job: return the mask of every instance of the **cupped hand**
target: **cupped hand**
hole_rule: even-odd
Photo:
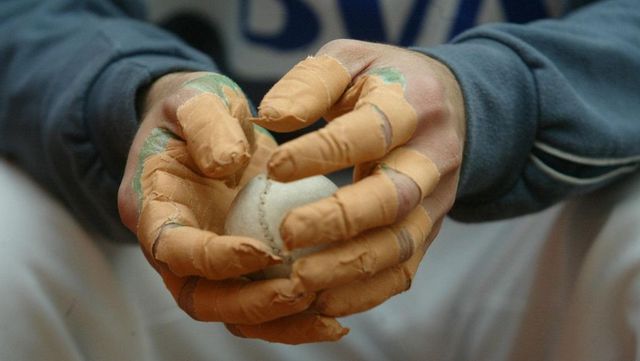
[[[255,123],[275,131],[289,131],[305,127],[323,117],[329,122],[325,127],[284,144],[275,150],[268,163],[269,176],[280,181],[289,181],[317,174],[324,174],[354,165],[354,183],[340,189],[332,197],[292,210],[283,220],[280,231],[288,249],[328,244],[329,248],[297,260],[293,265],[291,279],[299,292],[320,292],[312,308],[325,316],[343,316],[371,308],[408,288],[429,245],[436,235],[443,218],[455,201],[465,138],[465,115],[462,93],[455,77],[445,65],[421,53],[391,46],[350,40],[339,40],[327,44],[314,56],[299,63],[272,88],[262,101]]]
[[[309,307],[315,296],[314,292],[298,291],[290,279],[252,281],[242,276],[281,261],[266,245],[255,239],[222,234],[225,218],[231,203],[242,185],[259,172],[264,172],[266,161],[276,145],[266,131],[261,131],[249,122],[250,112],[246,98],[238,86],[228,78],[216,73],[172,73],[159,78],[142,97],[141,123],[132,145],[118,196],[119,209],[123,223],[137,235],[146,258],[159,274],[179,306],[194,319],[205,321],[218,321],[233,325],[261,324],[293,314],[299,323],[322,320],[317,314],[299,313]],[[338,338],[345,331],[329,319],[324,330],[314,336],[317,340]],[[283,334],[273,340],[283,342],[299,342]]]

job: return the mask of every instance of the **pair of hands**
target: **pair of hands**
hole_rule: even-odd
[[[391,46],[342,39],[326,44],[315,57],[304,61],[282,78],[262,100],[258,119],[251,119],[249,107],[240,89],[225,76],[207,73],[172,73],[157,80],[146,93],[142,122],[131,148],[118,199],[121,217],[125,225],[138,235],[145,256],[161,276],[180,307],[196,320],[224,322],[235,335],[288,343],[314,342],[338,339],[348,332],[334,318],[364,311],[407,289],[427,248],[455,199],[465,135],[465,117],[461,91],[453,75],[444,65],[424,55]],[[227,210],[240,188],[255,174],[266,171],[276,180],[287,181],[355,166],[354,183],[340,189],[334,196],[291,211],[281,224],[281,233],[288,249],[330,243],[334,253],[329,259],[320,252],[295,261],[290,278],[252,281],[242,276],[282,261],[259,240],[222,234]],[[331,121],[323,128],[277,147],[274,141],[251,122],[279,132],[305,127],[323,116]]]

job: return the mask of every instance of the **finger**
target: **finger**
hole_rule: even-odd
[[[338,317],[365,311],[382,303],[391,297],[408,289],[427,250],[439,232],[444,216],[450,207],[446,194],[451,192],[451,186],[455,185],[455,175],[448,175],[442,179],[442,186],[438,187],[432,194],[425,198],[419,208],[423,208],[429,217],[437,220],[432,227],[427,237],[417,245],[413,254],[406,262],[393,266],[376,274],[369,278],[362,279],[320,292],[312,308],[324,315]]]
[[[271,342],[290,344],[299,344],[315,342],[337,341],[348,333],[350,329],[342,327],[338,321],[333,318],[327,317],[312,313],[304,312],[258,325],[226,325],[229,331],[236,336],[244,338],[253,338],[265,340]]]
[[[358,97],[354,110],[336,118],[323,128],[281,145],[274,153],[268,165],[270,177],[280,181],[289,181],[313,175],[329,173],[356,164],[379,159],[392,149],[407,142],[416,130],[417,124],[417,117],[413,108],[404,97],[402,83],[385,73],[372,72],[361,77],[352,87],[361,89],[348,93]],[[401,77],[400,73],[396,72],[397,77]]]
[[[252,132],[248,122],[250,112],[245,96],[231,80],[219,74],[210,74],[190,81],[185,84],[185,88],[197,89],[204,92],[195,95],[177,107],[176,112],[177,121],[187,142],[189,153],[193,158],[203,174],[213,178],[222,178],[232,175],[245,167],[250,157],[250,142],[247,138]]]
[[[369,278],[380,271],[408,260],[430,232],[432,223],[430,218],[423,207],[416,207],[411,213],[395,226],[381,228],[367,232],[351,240],[301,258],[296,260],[292,267],[291,278],[296,284],[297,289],[310,292],[328,288],[337,287],[359,279]]]
[[[145,158],[144,165],[136,176],[137,181],[141,190],[141,196],[145,201],[156,199],[184,204],[193,210],[193,214],[197,217],[197,222],[202,228],[216,232],[222,232],[224,225],[224,218],[235,196],[222,181],[207,178],[197,173],[197,167],[189,156],[183,141],[171,140],[164,145],[163,151]]]
[[[264,243],[248,237],[222,236],[198,228],[191,210],[182,204],[152,200],[146,204],[141,217],[139,238],[142,245],[156,260],[165,263],[172,272],[179,276],[200,276],[208,279],[217,280],[235,277],[257,271],[271,265],[281,263],[281,259],[270,253],[270,249]]]
[[[340,97],[350,82],[352,77],[342,64],[335,59],[327,55],[310,57],[299,63],[271,88],[262,101],[259,107],[259,117],[252,120],[257,124],[274,131],[286,132],[296,130],[307,126],[318,120]]]
[[[222,281],[212,281],[197,277],[180,277],[175,275],[167,268],[161,265],[157,267],[167,287],[176,301],[179,307],[196,320],[211,322],[223,322],[235,324],[259,324],[300,312],[308,308],[316,295],[312,293],[307,294],[294,292],[290,281],[286,279],[277,279],[261,281],[251,281],[244,279],[233,279]]]
[[[283,240],[288,249],[307,247],[319,244],[349,239],[366,230],[391,224],[403,217],[434,189],[440,178],[438,170],[431,160],[415,150],[400,146],[383,158],[373,170],[372,174],[351,185],[340,188],[333,196],[295,209],[288,213],[281,224],[280,231]]]
[[[372,175],[358,182],[341,188],[330,197],[293,209],[285,215],[280,227],[280,235],[287,249],[293,249],[312,246],[351,238],[365,230],[379,226],[391,224],[396,220],[399,211],[398,192],[394,183],[388,174],[382,170],[378,170]]]
[[[368,279],[358,280],[339,287],[327,289],[319,293],[312,307],[323,315],[335,317],[345,316],[368,310],[384,302],[390,298],[409,289],[420,264],[428,248],[437,234],[443,219],[435,223],[431,232],[422,245],[408,261],[380,272]]]
[[[156,259],[165,263],[175,273],[182,276],[196,275],[211,279],[221,279],[246,274],[280,262],[280,258],[272,254],[269,248],[260,241],[245,237],[218,236],[224,225],[224,217],[232,200],[233,192],[228,192],[221,182],[198,176],[188,167],[176,159],[187,154],[181,141],[172,141],[164,145],[165,151],[146,158],[144,170],[140,178],[140,188],[145,190],[143,207],[140,215],[137,230],[138,237],[144,249]]]

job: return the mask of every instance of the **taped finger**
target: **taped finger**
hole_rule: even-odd
[[[329,173],[357,163],[380,158],[385,154],[386,149],[382,115],[371,106],[366,106],[355,110],[340,117],[319,130],[304,135],[281,145],[273,154],[268,164],[269,175],[273,179],[286,182],[314,175]]]
[[[440,175],[434,163],[424,155],[410,148],[398,147],[386,156],[372,169],[372,173],[362,174],[363,178],[353,184],[341,188],[331,197],[294,209],[285,216],[280,228],[280,232],[287,248],[292,249],[349,239],[366,230],[391,224],[411,210],[427,195],[431,193],[438,183]]]
[[[160,272],[165,284],[174,297],[179,307],[196,320],[211,322],[222,322],[236,324],[259,324],[300,312],[308,308],[314,299],[316,294],[295,293],[290,281],[285,279],[277,279],[261,281],[251,281],[244,279],[233,279],[222,281],[212,281],[197,277],[181,277],[174,275],[165,266]]]
[[[296,284],[298,290],[313,291],[341,286],[356,280],[370,277],[377,273],[394,265],[404,262],[410,258],[429,233],[432,225],[431,220],[423,207],[417,207],[395,226],[377,229],[363,234],[347,242],[341,243],[318,252],[309,255],[296,260],[292,267],[291,278]]]
[[[143,203],[138,223],[137,234],[143,249],[156,260],[163,262],[176,274],[181,276],[196,275],[211,279],[222,279],[246,274],[280,262],[280,258],[272,254],[269,248],[259,241],[244,237],[219,236],[224,224],[224,219],[234,195],[222,182],[206,178],[194,173],[183,143],[177,140],[163,144],[164,151],[147,157],[138,182]]]
[[[194,222],[201,228],[218,233],[222,232],[225,216],[234,197],[234,192],[228,190],[224,183],[197,175],[179,164],[172,159],[167,159],[166,154],[162,154],[149,160],[146,167],[150,171],[143,173],[142,186],[145,191],[144,201],[157,200],[181,204],[189,208],[196,219]],[[166,164],[158,164],[161,162]]]
[[[353,86],[358,91],[352,90],[345,95],[353,94],[359,97],[353,110],[340,116],[321,129],[281,145],[274,153],[268,165],[270,177],[280,181],[289,181],[313,175],[329,173],[350,166],[382,158],[390,150],[408,141],[416,130],[417,124],[417,117],[413,108],[404,97],[402,85],[394,78],[390,80],[388,74],[384,76],[373,72],[358,80]]]
[[[259,117],[252,120],[257,124],[274,131],[285,132],[296,130],[308,126],[316,121],[339,99],[351,80],[351,76],[342,64],[328,54],[315,57],[310,57],[299,63],[271,88],[265,96],[259,107]]]
[[[409,289],[426,251],[439,231],[441,220],[433,226],[432,231],[421,246],[408,261],[382,271],[367,279],[357,280],[346,285],[321,291],[312,307],[323,315],[335,317],[341,317],[368,310],[384,302],[390,298]]]
[[[450,195],[457,183],[455,174],[447,174],[441,181],[439,186],[428,196],[424,200],[419,208],[427,217],[429,224],[431,219],[436,220],[433,226],[427,227],[428,233],[423,242],[417,245],[411,258],[402,264],[393,266],[376,274],[369,278],[359,279],[351,283],[327,289],[319,293],[313,308],[323,314],[337,317],[363,311],[373,307],[383,302],[390,297],[405,290],[410,286],[411,282],[426,251],[439,232],[444,216],[450,207]],[[420,226],[420,222],[412,222],[413,226]]]
[[[327,317],[312,313],[305,312],[298,314],[271,321],[258,325],[235,325],[227,324],[226,326],[231,333],[239,337],[261,339],[267,341],[294,345],[299,344],[317,342],[336,341],[340,339],[348,333],[349,329],[341,326],[339,322],[333,318]]]
[[[249,160],[251,148],[247,135],[251,133],[247,120],[250,113],[247,102],[237,86],[231,87],[231,80],[223,81],[221,75],[209,75],[217,78],[208,80],[208,77],[199,78],[186,83],[184,87],[191,87],[207,91],[192,97],[177,108],[176,114],[178,123],[181,128],[185,138],[189,152],[203,174],[213,178],[222,178],[227,177],[244,168]],[[205,84],[214,88],[207,88]]]
[[[375,227],[391,224],[396,221],[398,214],[398,198],[396,186],[389,176],[381,170],[357,183],[341,188],[330,197],[296,208],[287,214],[281,223],[280,234],[287,248],[292,249],[317,245],[351,238],[365,230]]]
[[[147,203],[142,213],[139,228],[139,238],[142,246],[153,258],[166,264],[173,273],[180,276],[200,276],[210,279],[222,279],[244,275],[281,262],[280,258],[272,254],[269,248],[259,241],[246,237],[220,236],[214,233],[197,228],[192,210],[181,204],[154,200]]]

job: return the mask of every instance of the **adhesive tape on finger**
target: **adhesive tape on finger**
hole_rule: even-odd
[[[274,254],[281,256],[285,261],[281,264],[272,266],[258,273],[251,275],[252,278],[269,278],[288,277],[290,272],[291,264],[295,259],[323,248],[322,246],[286,251],[279,230],[281,222],[288,211],[292,209],[330,196],[337,191],[337,186],[330,180],[323,176],[314,176],[291,182],[283,183],[268,179],[264,174],[260,174],[250,180],[239,193],[232,204],[225,223],[225,234],[251,237],[263,241],[272,248]]]

